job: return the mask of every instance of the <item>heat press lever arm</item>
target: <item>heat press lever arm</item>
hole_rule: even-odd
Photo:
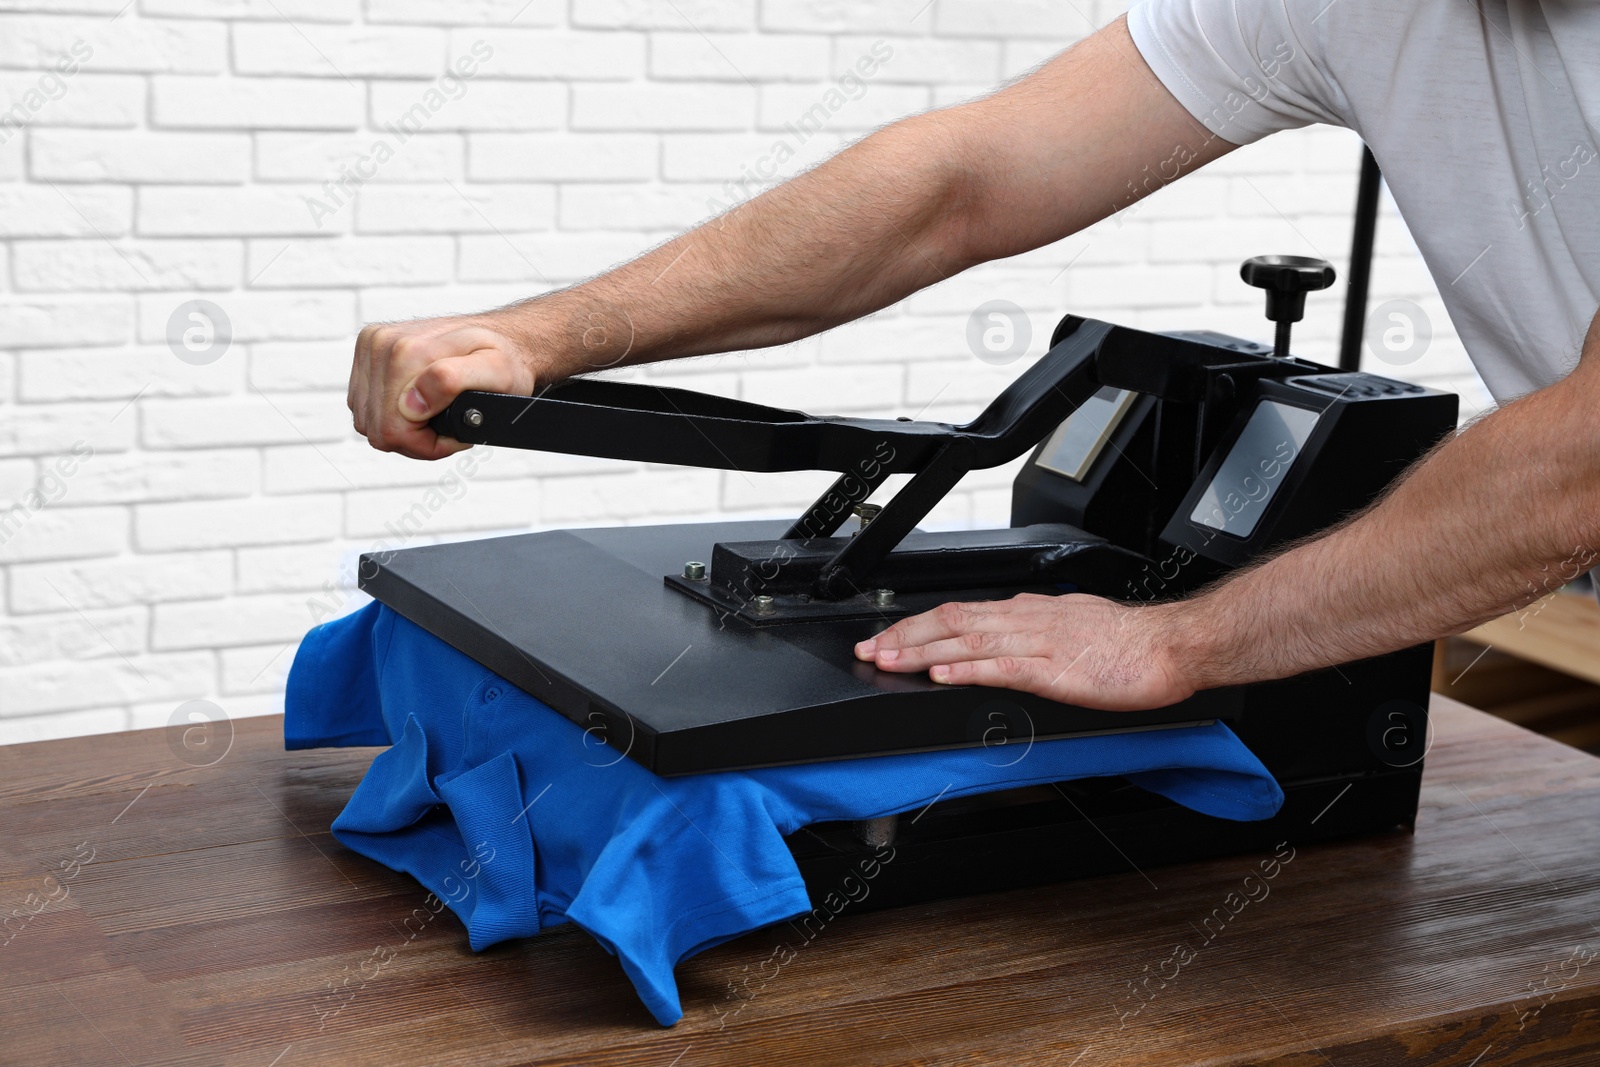
[[[614,459],[743,471],[848,470],[863,455],[887,450],[894,455],[888,473],[914,472],[956,427],[938,423],[821,417],[680,389],[620,382],[570,379],[531,396],[465,391],[430,423],[438,433],[463,442]]]
[[[1097,345],[1113,327],[1086,321],[1069,342],[1058,345],[1002,393],[977,418],[965,424],[817,416],[680,389],[620,382],[573,379],[552,386],[531,397],[475,391],[462,392],[431,424],[438,433],[465,442],[619,459],[749,471],[826,470],[852,474],[869,465],[883,474],[919,472],[953,440],[969,442],[970,470],[998,466],[1027,450],[1098,387],[1090,374]]]
[[[1099,388],[1095,367],[1100,348],[1118,329],[1102,322],[1075,319],[1056,336],[1053,348],[967,424],[820,417],[678,389],[575,378],[530,397],[471,391],[462,394],[431,423],[436,431],[459,441],[611,458],[752,471],[829,470],[842,476],[790,529],[788,537],[828,537],[890,473],[915,475],[825,572],[822,582],[833,595],[841,595],[879,563],[968,471],[1002,465],[1032,447]]]

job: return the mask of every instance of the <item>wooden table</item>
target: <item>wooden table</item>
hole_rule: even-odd
[[[1600,685],[1600,607],[1593,594],[1561,591],[1551,594],[1519,611],[1490,621],[1461,636],[1479,645],[1498,648],[1521,658]]]
[[[402,925],[425,898],[413,882],[344,850],[327,831],[374,751],[281,752],[278,718],[241,720],[226,756],[199,768],[174,734],[161,730],[0,748],[0,915],[21,907],[0,948],[0,1062],[127,1064],[629,1064],[682,1067],[710,1064],[1179,1064],[1388,1065],[1406,1061],[1484,1067],[1600,1061],[1600,761],[1446,700],[1439,702],[1417,833],[1301,849],[1211,943],[1180,968],[1171,963],[1175,944],[1203,945],[1199,927],[1256,868],[1261,857],[1238,857],[836,920],[768,982],[749,981],[782,938],[781,926],[716,948],[679,968],[686,1019],[668,1031],[650,1021],[614,959],[571,927],[474,956],[448,912],[407,940]]]

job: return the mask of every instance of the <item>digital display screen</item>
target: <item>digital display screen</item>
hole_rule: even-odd
[[[1037,465],[1081,482],[1103,449],[1133,401],[1135,394],[1130,391],[1102,386],[1062,423],[1052,435],[1040,455]]]
[[[1271,400],[1261,400],[1192,512],[1189,521],[1242,538],[1249,538],[1315,427],[1321,413]]]

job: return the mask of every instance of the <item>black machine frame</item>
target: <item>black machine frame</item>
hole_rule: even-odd
[[[1078,590],[1132,602],[1180,595],[1363,506],[1455,424],[1455,397],[1358,372],[1380,173],[1364,149],[1338,371],[1290,356],[1289,325],[1301,317],[1305,292],[1332,284],[1333,269],[1318,261],[1266,256],[1245,265],[1244,279],[1265,289],[1278,334],[1272,347],[1209,333],[1153,334],[1067,315],[1044,356],[968,424],[820,417],[681,390],[577,379],[525,396],[464,392],[433,423],[441,434],[472,443],[746,471],[831,470],[838,479],[794,521],[561,531],[365,555],[360,571],[365,590],[659,774],[667,775],[958,746],[1023,744],[1054,737],[1227,721],[1278,777],[1288,799],[1281,814],[1258,824],[1227,823],[1179,808],[1111,778],[936,804],[913,824],[810,826],[789,841],[816,896],[889,842],[900,857],[875,894],[875,906],[989,889],[1412,825],[1426,746],[1429,650],[1423,646],[1280,682],[1202,693],[1169,708],[1127,714],[1072,707],[1010,691],[935,685],[921,676],[887,675],[854,660],[850,647],[894,619],[947,601]],[[1218,489],[1257,415],[1299,411],[1314,424],[1258,499],[1248,528],[1199,521],[1204,501],[1239,496]],[[924,534],[916,525],[967,472],[1000,465],[1034,450],[1016,485],[1009,530]],[[1101,442],[1115,454],[1068,478],[1043,455],[1054,430],[1093,397],[1121,397]],[[865,502],[893,474],[911,477],[881,508]],[[594,655],[607,641],[629,650],[623,659]],[[853,513],[863,520],[851,537],[839,533]]]

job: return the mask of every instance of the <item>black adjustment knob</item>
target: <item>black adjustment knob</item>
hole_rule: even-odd
[[[1241,278],[1250,285],[1266,290],[1266,317],[1277,324],[1274,356],[1278,358],[1288,358],[1291,324],[1303,318],[1306,293],[1327,288],[1335,281],[1336,273],[1332,265],[1321,259],[1296,256],[1271,255],[1254,257],[1245,261],[1240,268]]]

